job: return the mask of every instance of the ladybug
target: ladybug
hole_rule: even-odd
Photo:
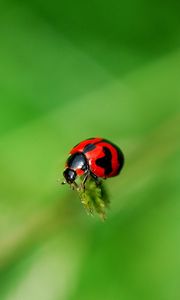
[[[90,138],[85,140],[74,146],[70,152],[70,156],[68,158],[66,162],[65,169],[63,173],[65,180],[63,184],[67,183],[77,188],[79,187],[75,181],[77,177],[84,175],[84,178],[81,186],[85,187],[86,180],[91,176],[96,182],[98,185],[98,178],[102,178],[105,179],[111,177],[117,176],[120,172],[124,164],[124,156],[121,150],[115,145],[109,141],[102,138],[97,137],[95,138]]]

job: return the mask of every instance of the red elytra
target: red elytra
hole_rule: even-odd
[[[70,155],[66,163],[64,174],[67,183],[74,183],[76,176],[80,176],[86,173],[86,179],[90,175],[95,178],[95,177],[106,178],[113,177],[119,174],[124,164],[124,156],[121,150],[115,145],[109,141],[102,138],[97,137],[93,138],[87,139],[74,146],[70,152]]]

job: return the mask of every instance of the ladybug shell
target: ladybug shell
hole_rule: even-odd
[[[76,145],[70,152],[71,155],[76,153],[79,152],[84,154],[86,158],[91,172],[98,177],[105,178],[112,177],[118,175],[123,166],[124,162],[124,158],[123,154],[119,148],[117,146],[110,142],[102,138],[91,138],[83,141]],[[77,175],[81,176],[84,172],[81,170],[76,170],[77,174]]]

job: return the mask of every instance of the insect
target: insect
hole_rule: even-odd
[[[124,164],[124,156],[121,150],[115,145],[109,141],[102,138],[97,137],[95,138],[90,138],[83,141],[73,147],[67,160],[65,165],[65,169],[63,173],[65,180],[62,184],[68,183],[74,188],[85,188],[85,184],[88,178],[90,177],[94,179],[97,185],[99,184],[99,178],[105,179],[111,177],[117,176],[120,172]],[[78,176],[84,176],[80,187],[75,181],[76,180]]]

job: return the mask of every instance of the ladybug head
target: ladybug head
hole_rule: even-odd
[[[75,171],[69,168],[66,168],[64,172],[63,173],[64,176],[67,183],[70,184],[74,183],[75,180],[77,175]]]

